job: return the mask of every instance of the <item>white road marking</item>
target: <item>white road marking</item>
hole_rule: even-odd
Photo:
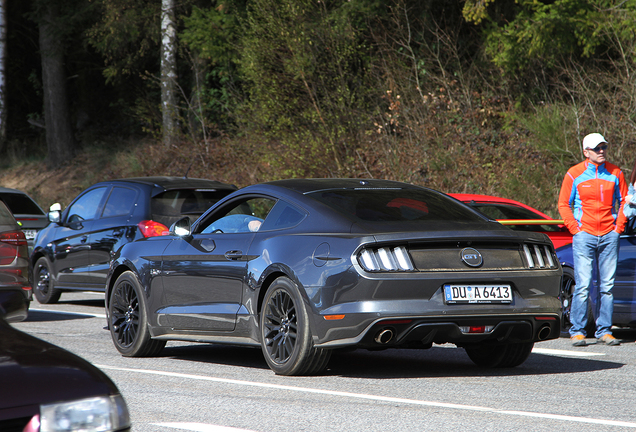
[[[478,412],[548,419],[577,423],[583,423],[636,428],[636,423],[630,422],[582,417],[524,411],[505,410],[487,407],[440,402],[381,396],[346,392],[280,385],[257,382],[236,380],[205,376],[152,370],[123,368],[105,365],[96,365],[97,367],[108,370],[165,376],[237,385],[306,393],[375,401],[411,405],[453,409]]]
[[[592,352],[586,351],[579,351],[580,349],[576,351],[572,350],[563,350],[551,349],[539,348],[535,347],[532,351],[533,353],[550,355],[568,357],[586,357],[605,356],[605,353]]]
[[[57,314],[66,314],[82,316],[101,318],[106,318],[106,314],[100,314],[82,313],[66,311],[52,310],[44,309],[30,308],[29,311],[33,311],[50,313]]]
[[[563,350],[553,349],[539,348],[535,346],[532,351],[533,353],[565,357],[573,357],[577,358],[582,357],[587,357],[604,356],[607,354],[602,353],[586,351],[585,348],[579,348],[575,350]],[[445,348],[458,349],[457,345],[447,344],[441,345],[434,345],[440,348]]]
[[[171,422],[167,423],[153,423],[152,426],[158,426],[186,430],[196,432],[255,432],[251,430],[234,428],[208,424],[198,423],[182,423]]]

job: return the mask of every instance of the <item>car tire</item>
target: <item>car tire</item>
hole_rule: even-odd
[[[574,272],[572,268],[564,267],[561,286],[559,296],[562,311],[561,330],[562,335],[569,336],[568,331],[571,326],[570,313],[572,297],[575,285]]]
[[[265,295],[260,315],[261,345],[265,359],[269,367],[278,375],[310,375],[317,374],[324,370],[331,356],[331,350],[320,349],[313,347],[307,312],[297,287],[288,277],[280,277],[271,284]]]
[[[149,331],[145,298],[139,282],[133,272],[127,271],[118,277],[110,295],[109,308],[109,328],[114,345],[123,356],[132,357],[148,357],[158,355],[165,345],[166,341],[152,339]]]
[[[51,273],[51,265],[46,257],[40,257],[36,262],[33,271],[34,276],[33,285],[33,293],[40,304],[52,304],[57,303],[61,295],[62,291],[56,288]]]
[[[569,337],[569,330],[571,326],[570,315],[572,297],[575,286],[574,270],[570,267],[563,267],[563,275],[559,297],[561,304],[563,316],[561,322],[561,335],[565,337]],[[594,336],[596,328],[595,324],[595,320],[592,308],[592,303],[588,297],[587,312],[588,320],[585,329],[587,336],[590,337]]]
[[[474,346],[473,347],[467,346],[465,350],[470,359],[477,365],[482,367],[497,368],[504,368],[515,367],[523,363],[529,357],[534,345],[533,341],[526,343],[516,343],[498,344]]]

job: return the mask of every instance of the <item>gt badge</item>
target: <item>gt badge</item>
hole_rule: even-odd
[[[482,265],[483,261],[482,254],[481,256],[480,252],[473,248],[464,248],[460,253],[461,260],[466,264],[472,267],[478,267]]]

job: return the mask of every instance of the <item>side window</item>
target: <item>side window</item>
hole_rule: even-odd
[[[482,205],[477,205],[469,204],[470,206],[492,219],[510,219],[498,207],[494,206]]]
[[[278,201],[268,216],[260,230],[275,230],[279,229],[290,228],[297,225],[305,218],[306,214],[305,212],[283,201]]]
[[[124,216],[129,214],[135,202],[137,194],[137,190],[121,187],[114,187],[112,190],[104,208],[102,215],[102,218],[118,216]]]
[[[79,222],[83,220],[89,220],[94,219],[97,213],[99,204],[100,204],[107,188],[105,187],[99,187],[88,192],[83,195],[69,208],[67,221],[70,223]]]
[[[202,233],[231,233],[254,232],[259,230],[263,222],[277,202],[270,198],[258,198],[250,198],[233,203],[213,215],[210,219],[205,221],[203,225]]]

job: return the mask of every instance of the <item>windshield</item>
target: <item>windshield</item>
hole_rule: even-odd
[[[358,221],[369,222],[423,222],[442,221],[446,222],[467,221],[483,222],[483,219],[474,212],[457,202],[442,194],[423,189],[368,189],[352,189],[330,190],[308,193],[307,195]]]

